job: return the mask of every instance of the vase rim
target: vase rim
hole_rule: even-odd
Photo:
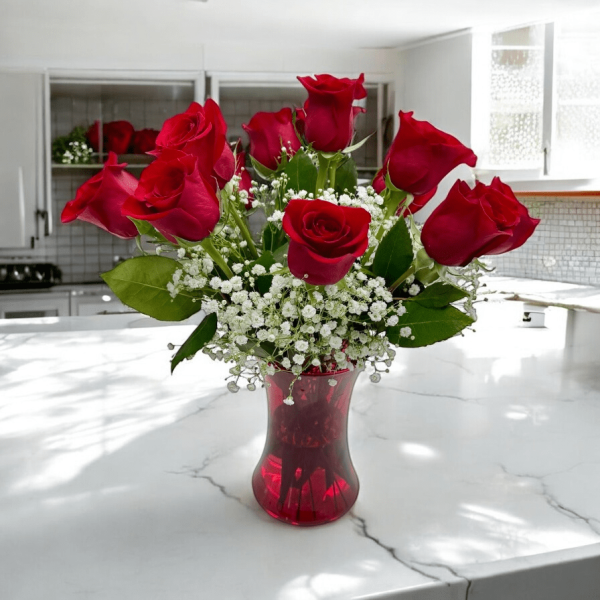
[[[346,373],[351,372],[349,368],[323,373],[322,372],[316,373],[302,373],[297,377],[321,377],[338,375]],[[291,370],[287,369],[276,369],[275,374],[280,373],[289,373],[290,375],[294,375]],[[359,372],[365,369],[355,367],[352,372],[356,371]]]

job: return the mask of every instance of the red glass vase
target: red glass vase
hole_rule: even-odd
[[[304,375],[294,382],[290,395],[290,386],[295,376],[288,371],[280,371],[266,377],[268,409],[268,430],[264,451],[254,472],[252,481],[254,494],[261,507],[273,518],[293,525],[310,526],[328,523],[341,517],[352,507],[358,497],[359,483],[349,453],[347,433],[348,412],[352,393],[359,369],[324,374]],[[286,404],[283,400],[292,395],[293,405]]]

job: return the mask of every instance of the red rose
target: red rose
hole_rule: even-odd
[[[67,223],[77,219],[91,223],[120,238],[131,238],[137,236],[137,230],[133,223],[121,214],[121,208],[124,202],[136,189],[138,182],[134,176],[124,171],[126,163],[118,164],[116,154],[111,152],[102,170],[82,185],[77,191],[75,199],[66,203],[61,215],[61,222]]]
[[[246,191],[248,194],[248,198],[246,204],[246,209],[251,209],[253,200],[254,198],[250,190],[252,186],[252,180],[245,166],[246,164],[246,153],[241,150],[241,140],[239,140],[236,145],[235,158],[235,175],[241,178],[238,185],[240,191]]]
[[[124,203],[122,210],[124,215],[151,222],[154,227],[170,241],[175,241],[174,236],[190,241],[199,241],[210,235],[220,217],[219,201],[211,184],[199,172],[195,157],[179,151],[172,150],[163,152],[159,158],[148,166],[142,173],[137,189]]]
[[[378,171],[374,177],[372,182],[372,186],[377,194],[381,194],[386,187],[384,170],[383,168]]]
[[[340,206],[320,199],[310,200],[293,199],[287,205],[283,219],[283,228],[290,238],[288,254],[288,266],[293,275],[312,285],[330,285],[338,282],[347,274],[356,258],[362,256],[368,247],[368,233],[371,216],[364,208]]]
[[[106,123],[103,127],[104,143],[104,152],[114,152],[117,154],[123,154],[127,153],[134,133],[134,128],[132,124],[123,120]]]
[[[99,132],[100,122],[96,120],[88,129],[86,133],[86,137],[90,147],[91,147],[94,152],[99,152]]]
[[[426,221],[422,230],[421,240],[429,256],[441,264],[449,266],[465,266],[478,256],[501,254],[519,247],[532,235],[539,221],[530,217],[526,208],[515,197],[510,187],[501,182],[496,176],[489,186],[478,182],[473,190],[463,181],[457,181],[451,189],[446,199],[437,207]]]
[[[136,154],[144,154],[154,150],[156,143],[156,138],[160,132],[153,129],[142,129],[134,132],[132,140],[132,152]]]
[[[288,156],[293,155],[302,146],[294,129],[292,118],[292,110],[288,107],[276,112],[258,112],[250,119],[249,123],[241,125],[250,138],[250,155],[259,163],[270,170],[276,170],[281,157],[283,146],[288,150]]]
[[[232,177],[234,173],[234,158],[226,137],[227,127],[219,107],[213,100],[209,98],[203,107],[194,101],[185,112],[174,116],[166,120],[156,139],[156,150],[150,153],[158,156],[167,149],[178,150],[191,155],[197,157],[199,169],[203,176],[214,182],[221,189]]]
[[[403,190],[416,196],[426,194],[436,187],[445,176],[458,165],[464,163],[472,167],[476,164],[477,158],[473,152],[452,136],[437,129],[427,122],[413,119],[412,112],[405,113],[400,111],[400,128],[386,156],[384,163],[384,172],[389,173],[390,180],[396,188]]]
[[[365,98],[367,94],[363,86],[364,78],[363,74],[356,80],[345,78],[340,79],[324,74],[313,77],[297,77],[302,85],[307,89],[309,96],[304,106],[305,117],[304,122],[304,135],[307,142],[312,144],[315,149],[324,152],[336,152],[345,148],[350,145],[354,134],[354,121],[357,114],[365,110],[361,108],[352,106],[355,99]]]

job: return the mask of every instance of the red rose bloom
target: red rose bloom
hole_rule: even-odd
[[[452,136],[437,129],[427,122],[413,119],[412,112],[405,113],[400,111],[400,128],[386,156],[384,163],[384,172],[388,172],[391,181],[395,187],[417,196],[428,193],[441,182],[444,177],[458,165],[464,163],[472,167],[476,164],[477,158],[473,152]]]
[[[340,206],[320,199],[310,200],[293,199],[287,205],[282,223],[283,228],[290,238],[288,254],[288,266],[293,275],[312,285],[330,285],[338,282],[347,274],[356,258],[362,256],[368,247],[368,233],[371,216],[364,208]]]
[[[123,120],[106,123],[103,127],[104,143],[104,152],[114,152],[117,154],[123,154],[127,153],[134,133],[134,128],[132,124]]]
[[[61,222],[67,223],[77,219],[91,223],[118,237],[125,238],[134,238],[137,234],[137,229],[131,221],[120,213],[124,202],[136,189],[138,182],[134,176],[124,171],[127,163],[117,164],[117,155],[111,152],[101,172],[95,175],[82,185],[77,191],[75,199],[66,203],[61,215]]]
[[[134,134],[134,127],[127,121],[115,121],[103,124],[103,152],[114,152],[117,154],[126,154],[129,148]],[[96,121],[89,128],[86,133],[87,141],[94,152],[100,152],[99,136],[100,122]]]
[[[250,138],[250,155],[259,163],[268,169],[276,170],[282,154],[282,147],[286,148],[290,157],[302,146],[294,129],[292,118],[292,110],[288,107],[276,112],[258,112],[250,119],[249,123],[241,125]]]
[[[248,194],[248,198],[246,204],[246,209],[252,209],[253,196],[250,191],[252,184],[252,180],[249,173],[245,167],[246,163],[246,154],[241,149],[241,140],[238,140],[235,153],[235,175],[241,178],[238,185],[240,191],[246,191]]]
[[[429,256],[441,264],[449,266],[465,266],[475,258],[480,256],[501,254],[519,247],[532,235],[540,220],[530,217],[526,207],[517,200],[510,187],[495,177],[489,186],[478,182],[473,190],[463,181],[457,181],[451,189],[447,197],[433,212],[426,221],[422,230],[421,240]]]
[[[156,143],[156,138],[160,132],[153,129],[142,129],[134,132],[132,140],[132,152],[136,154],[144,154],[154,150]]]
[[[100,121],[95,121],[88,129],[86,133],[87,142],[94,152],[99,152],[99,142],[100,136],[99,132],[100,126]]]
[[[215,182],[220,189],[230,180],[234,173],[234,158],[226,137],[227,127],[219,107],[213,100],[209,98],[203,107],[194,101],[185,112],[174,116],[166,120],[156,139],[156,149],[150,153],[158,156],[167,149],[178,150],[196,157],[198,161],[198,167],[203,176]]]
[[[354,100],[365,98],[367,94],[363,86],[364,74],[355,80],[345,78],[339,79],[326,74],[310,77],[298,77],[298,79],[307,90],[309,96],[304,106],[305,117],[303,126],[305,139],[308,143],[312,143],[314,149],[324,152],[336,152],[345,148],[350,145],[354,134],[354,121],[356,116],[365,109],[353,106]]]
[[[163,152],[159,158],[148,166],[142,173],[137,189],[124,203],[122,210],[124,215],[151,222],[154,227],[170,241],[175,241],[175,236],[190,241],[199,241],[209,236],[221,216],[219,202],[212,185],[199,173],[196,157],[177,151],[172,150]]]

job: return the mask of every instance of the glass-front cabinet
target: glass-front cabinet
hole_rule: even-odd
[[[207,94],[219,104],[228,125],[228,138],[232,143],[241,138],[243,146],[247,148],[249,141],[241,125],[247,123],[257,111],[275,112],[284,107],[297,108],[302,107],[307,97],[306,91],[294,75],[279,73],[209,73],[207,77]],[[360,179],[370,180],[381,165],[386,151],[392,141],[394,124],[393,111],[393,86],[385,80],[367,77],[365,84],[368,96],[357,104],[365,108],[366,112],[357,116],[355,123],[356,132],[354,143],[370,136],[365,145],[353,152],[352,156],[356,162]]]

